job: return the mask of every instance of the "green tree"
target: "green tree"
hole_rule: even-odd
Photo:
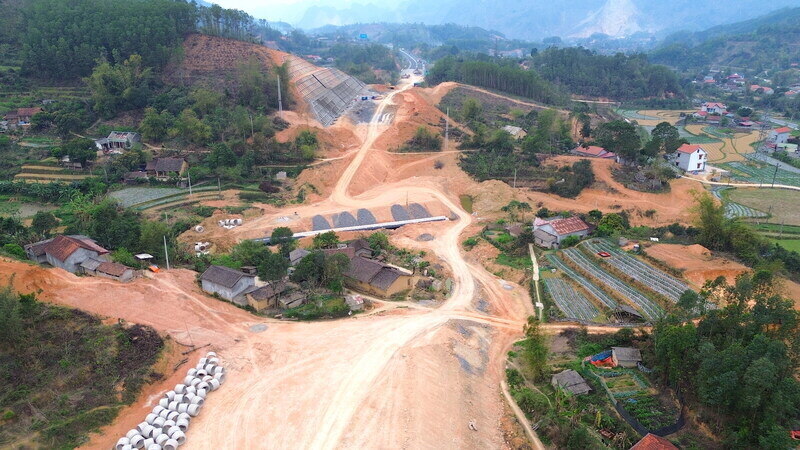
[[[369,242],[370,248],[375,254],[379,254],[383,252],[393,249],[386,234],[382,232],[375,232],[367,237],[367,241]]]
[[[324,233],[318,234],[313,237],[312,246],[315,249],[335,248],[340,242],[338,235],[333,231],[329,231]]]
[[[613,121],[601,124],[595,131],[595,142],[607,150],[615,153],[630,163],[635,162],[638,158],[641,145],[641,140],[635,126],[624,121],[618,120]]]
[[[20,314],[20,308],[19,299],[16,293],[8,286],[0,289],[0,345],[7,346],[11,346],[15,345],[23,332],[22,321]]]
[[[164,251],[164,237],[167,237],[168,246],[172,246],[173,242],[171,229],[166,223],[159,221],[143,221],[140,226],[140,232],[139,239],[135,246],[129,248],[134,248],[138,249],[142,252],[155,255],[158,260],[161,260],[161,256]]]
[[[480,121],[482,117],[483,111],[483,105],[476,99],[472,97],[468,97],[462,104],[461,113],[462,120],[465,122]]]
[[[540,381],[545,379],[549,372],[549,368],[547,364],[548,352],[548,348],[546,338],[542,333],[539,327],[539,323],[535,316],[530,316],[525,327],[525,338],[521,343],[522,348],[521,357],[525,364],[525,368],[534,381]]]
[[[134,54],[120,64],[111,64],[107,62],[101,62],[86,80],[87,84],[91,90],[95,111],[105,118],[111,118],[118,112],[141,107],[145,105],[150,95],[150,84],[152,76],[152,69],[144,67],[141,56]]]
[[[168,135],[176,119],[167,110],[158,113],[155,108],[147,107],[144,116],[140,124],[139,129],[143,137],[147,140],[159,142],[163,141]]]
[[[59,225],[58,219],[49,211],[39,211],[33,216],[31,227],[35,233],[46,236],[49,236],[51,231]]]
[[[232,167],[236,165],[237,161],[236,155],[226,143],[217,143],[211,146],[211,152],[206,156],[205,163],[211,170],[227,167]]]
[[[216,91],[200,87],[193,89],[189,95],[190,100],[193,102],[193,107],[196,112],[201,115],[204,115],[209,113],[223,103],[224,96]]]
[[[645,147],[645,153],[649,156],[655,156],[659,153],[663,153],[672,154],[686,141],[681,138],[677,128],[667,122],[661,122],[651,131],[651,139]]]
[[[52,155],[57,158],[69,157],[70,162],[78,162],[84,165],[89,161],[95,160],[97,155],[97,149],[93,140],[84,138],[75,138],[64,143],[61,147],[57,147],[52,150]]]
[[[729,241],[728,231],[729,229],[729,221],[725,218],[724,206],[716,201],[710,194],[705,192],[695,196],[696,204],[693,211],[697,214],[696,225],[699,230],[698,238],[698,243],[712,250],[722,250],[726,248]]]
[[[289,262],[282,254],[269,252],[268,253],[262,262],[257,265],[258,274],[261,279],[268,281],[280,281],[286,276],[289,265]]]
[[[624,220],[619,214],[615,213],[610,213],[603,216],[601,220],[599,221],[597,231],[602,235],[606,236],[610,236],[620,232],[624,231],[625,227]]]
[[[340,253],[336,253],[331,255],[326,256],[323,268],[323,282],[326,287],[333,292],[339,294],[344,290],[344,274],[349,270],[350,264],[350,259],[344,254]]]
[[[280,253],[284,256],[288,256],[290,252],[296,248],[297,243],[293,238],[294,232],[288,227],[278,227],[273,230],[270,239],[270,245],[279,245]]]
[[[201,121],[193,110],[189,109],[184,109],[175,122],[175,129],[178,134],[190,142],[196,144],[201,145],[205,144],[211,139],[212,133],[210,126]]]

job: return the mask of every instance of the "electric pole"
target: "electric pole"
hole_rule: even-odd
[[[282,120],[282,101],[281,86],[281,82],[280,75],[279,73],[277,77],[278,87],[278,98],[279,116]]]
[[[780,164],[776,164],[775,170],[772,181],[772,185],[773,189],[775,185],[775,182],[778,170],[780,166]]]
[[[445,146],[444,150],[446,151],[448,150],[449,138],[449,108],[448,106],[446,116],[445,141]]]
[[[168,252],[166,237],[167,236],[163,236],[164,247],[165,255],[167,270],[170,270],[170,266]]]
[[[192,187],[190,174],[187,170],[188,183],[189,191],[189,196],[192,196]]]

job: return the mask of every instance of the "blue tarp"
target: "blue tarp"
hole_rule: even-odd
[[[607,350],[597,354],[591,357],[590,361],[601,361],[609,358],[613,355],[611,350]]]

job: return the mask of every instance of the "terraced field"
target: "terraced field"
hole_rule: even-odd
[[[132,187],[113,192],[109,196],[117,200],[122,206],[134,208],[138,210],[143,210],[154,209],[159,210],[169,207],[202,201],[217,197],[217,186],[204,186],[193,189],[193,194],[190,199],[188,189],[170,188]]]
[[[543,279],[547,291],[560,310],[564,313],[567,318],[589,321],[594,319],[599,313],[598,309],[584,296],[572,287],[568,282],[556,277],[548,277]]]
[[[670,275],[643,262],[613,246],[607,240],[593,239],[580,244],[593,254],[604,251],[612,254],[611,258],[599,258],[603,264],[609,264],[630,277],[676,303],[680,297],[689,287],[685,283]]]
[[[774,179],[775,184],[787,185],[800,187],[800,174],[793,173],[779,168],[776,170],[775,166],[758,164],[750,162],[735,161],[721,165],[725,168],[731,171],[732,178],[749,183],[762,183],[766,185],[771,185]]]
[[[643,313],[645,317],[652,320],[661,317],[664,313],[663,309],[658,305],[640,292],[618,278],[605,271],[592,261],[580,250],[576,248],[571,248],[561,251],[566,258],[599,283],[616,292]]]
[[[618,302],[586,278],[578,273],[569,266],[556,254],[547,254],[546,258],[553,266],[562,271],[585,290],[590,293],[602,304],[612,310],[618,307]]]
[[[732,189],[731,187],[725,186],[714,186],[711,190],[712,195],[721,201],[724,205],[726,218],[735,218],[739,217],[746,218],[760,218],[767,217],[767,214],[744,205],[728,200],[723,197],[722,192],[728,189]]]

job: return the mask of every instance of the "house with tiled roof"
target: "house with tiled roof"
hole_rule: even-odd
[[[172,177],[182,177],[189,168],[187,161],[183,158],[162,157],[160,158],[155,158],[147,163],[145,170],[148,176],[154,178],[161,180],[166,180]]]
[[[39,107],[33,107],[29,108],[20,108],[9,112],[5,115],[5,119],[8,123],[7,126],[11,128],[22,127],[28,127],[33,116],[43,111],[43,109]]]
[[[26,245],[25,250],[28,258],[38,263],[46,264],[66,270],[73,273],[78,273],[82,272],[81,264],[89,260],[96,260],[100,262],[107,262],[109,251],[99,246],[94,240],[82,235],[60,235],[53,238]]]
[[[686,172],[701,172],[705,170],[705,165],[707,158],[708,152],[703,149],[701,145],[695,144],[684,144],[678,148],[673,158],[674,165]]]
[[[631,450],[677,450],[679,449],[668,440],[664,438],[651,433],[649,433],[629,449]]]
[[[540,247],[552,249],[559,248],[562,241],[571,236],[586,237],[591,231],[591,226],[578,217],[560,218],[549,220],[542,219],[537,217],[533,223],[534,243]]]
[[[116,150],[131,149],[133,145],[141,141],[141,137],[139,133],[133,132],[128,132],[112,131],[108,136],[108,137],[95,140],[95,144],[98,149],[106,152],[110,152]]]
[[[579,146],[572,150],[572,153],[578,156],[591,157],[606,159],[616,159],[616,154],[608,151],[602,147],[596,146],[589,146],[585,147]]]
[[[786,143],[791,135],[792,129],[788,127],[782,127],[771,130],[768,137],[768,141],[773,142],[771,143],[777,144]]]
[[[701,110],[709,114],[725,114],[727,111],[727,107],[725,104],[717,102],[706,102],[701,105]]]
[[[210,294],[215,294],[227,300],[244,305],[245,303],[244,296],[249,289],[255,286],[255,275],[247,273],[227,267],[215,265],[211,265],[200,277],[201,286],[204,291]]]
[[[372,259],[360,256],[355,256],[350,261],[350,266],[344,274],[346,286],[351,289],[378,297],[387,298],[399,293],[410,290],[414,287],[414,277],[412,273],[404,269]]]

